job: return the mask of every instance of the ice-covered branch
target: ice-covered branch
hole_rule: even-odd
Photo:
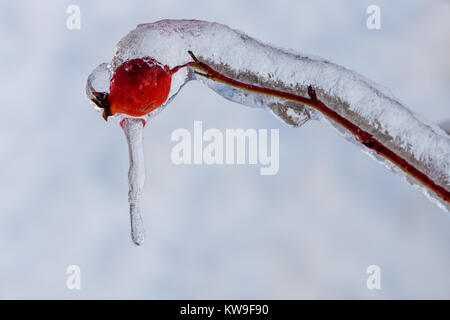
[[[311,119],[328,122],[345,137],[371,156],[405,178],[408,182],[422,190],[430,199],[446,211],[450,208],[450,136],[437,126],[425,120],[406,107],[386,89],[355,72],[323,59],[267,45],[241,32],[220,24],[195,20],[163,20],[153,23],[140,25],[123,38],[117,45],[112,61],[106,67],[103,63],[89,77],[88,83],[93,85],[87,90],[90,98],[99,104],[104,103],[105,109],[110,105],[107,96],[92,91],[104,92],[109,85],[109,81],[119,67],[134,59],[145,59],[159,62],[162,69],[171,71],[170,91],[164,104],[149,113],[148,117],[153,117],[166,107],[184,85],[191,80],[199,80],[227,99],[244,105],[269,109],[286,123],[293,126],[300,126]],[[105,78],[108,83],[100,83],[99,78]]]
[[[164,64],[173,67],[192,61],[187,51],[193,51],[198,58],[217,72],[231,79],[247,84],[280,91],[303,97],[308,97],[308,86],[314,88],[318,99],[331,110],[371,136],[387,149],[410,166],[416,169],[416,173],[411,173],[403,166],[380,154],[371,147],[372,143],[366,143],[335,119],[302,103],[275,96],[261,94],[193,74],[192,70],[182,69],[173,75],[170,97],[177,93],[183,84],[190,79],[198,79],[226,98],[245,105],[270,108],[272,112],[290,125],[299,126],[312,118],[326,121],[336,128],[348,139],[358,145],[366,152],[406,178],[409,182],[418,187],[443,208],[449,208],[450,165],[450,137],[436,125],[428,122],[407,108],[386,89],[352,71],[323,59],[285,50],[267,45],[244,34],[221,24],[192,20],[164,20],[158,22],[140,25],[121,40],[118,44],[111,65],[111,72],[125,61],[138,57],[150,56]],[[430,187],[430,180],[437,188]],[[427,177],[429,181],[423,181],[423,176]],[[424,174],[418,177],[417,172]]]

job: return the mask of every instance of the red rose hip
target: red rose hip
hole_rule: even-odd
[[[125,62],[117,68],[110,82],[110,93],[108,98],[110,109],[110,115],[121,113],[137,117],[145,115],[162,105],[166,100],[170,90],[172,74],[169,67],[161,64],[151,57],[143,57],[145,58],[133,59]]]

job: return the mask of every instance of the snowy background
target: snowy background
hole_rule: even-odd
[[[450,83],[450,1],[248,1],[127,1],[74,1],[3,1],[0,5],[1,62],[0,195],[0,298],[138,298],[159,299],[182,298],[450,298],[450,216],[436,207],[420,193],[337,135],[331,127],[313,121],[299,129],[288,128],[270,113],[247,108],[227,101],[199,83],[189,83],[163,113],[147,126],[145,133],[147,180],[143,203],[147,238],[144,247],[135,247],[130,240],[127,195],[128,154],[125,138],[117,123],[104,121],[89,105],[84,92],[87,76],[99,63],[110,60],[115,44],[137,24],[168,18],[194,18],[220,22],[241,30],[265,42],[328,58],[386,86],[411,109],[436,122],[449,119]],[[276,176],[259,176],[259,166],[174,166],[170,160],[170,135],[175,128],[192,128],[194,120],[202,120],[204,128],[280,128],[280,170]],[[371,3],[381,6],[382,30],[372,32],[366,28],[366,9]],[[82,274],[82,290],[67,290],[66,285],[66,267],[73,264],[80,265]],[[381,266],[381,291],[366,289],[366,267],[372,264]],[[66,9],[72,3],[81,7],[81,30],[68,30]]]

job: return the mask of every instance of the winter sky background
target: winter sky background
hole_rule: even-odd
[[[287,127],[270,113],[244,107],[227,101],[199,83],[187,85],[165,111],[146,126],[145,137],[147,176],[143,205],[147,238],[144,247],[135,247],[130,240],[127,192],[128,153],[125,138],[117,123],[104,121],[91,107],[84,94],[87,75],[100,63],[110,61],[116,42],[138,24],[169,18],[193,18],[221,22],[268,43],[327,58],[356,71],[387,87],[410,108],[436,123],[449,119],[450,83],[450,1],[239,1],[74,1],[3,1],[0,5],[1,65],[0,189],[0,298],[122,299],[311,298],[450,298],[450,216],[431,203],[419,192],[339,136],[331,127],[313,121],[298,129]],[[280,170],[276,176],[259,176],[259,166],[176,166],[170,161],[171,133],[176,128],[193,129],[193,120],[202,120],[204,128],[280,128]],[[381,30],[371,31],[366,28],[366,9],[371,3],[381,6]],[[81,266],[82,290],[66,289],[66,267],[73,264]],[[381,290],[366,289],[366,267],[373,264],[381,267]],[[71,3],[81,7],[81,30],[68,30],[66,9]]]

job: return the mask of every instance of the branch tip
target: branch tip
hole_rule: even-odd
[[[315,91],[311,85],[309,85],[308,88],[308,94],[310,98],[314,101],[317,101],[317,96]]]
[[[193,52],[189,50],[188,52],[191,57],[194,61],[194,62],[199,63],[200,62],[193,53]]]

